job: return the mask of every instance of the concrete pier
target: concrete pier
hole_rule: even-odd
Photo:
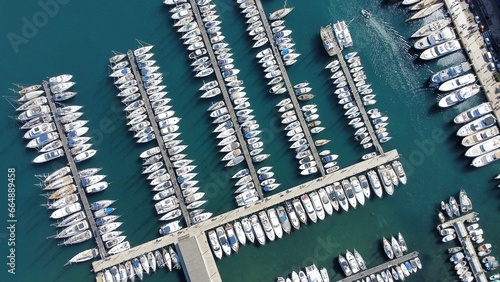
[[[457,222],[462,221],[460,222],[466,221],[473,218],[478,216],[478,213],[476,212],[471,212],[466,214],[449,220],[443,223],[438,225],[437,228],[439,230],[445,229],[446,228],[451,227]]]
[[[176,246],[178,255],[181,259],[182,266],[187,282],[206,281],[214,281],[212,282],[222,281],[216,265],[214,255],[213,257],[211,248],[204,233],[201,233],[196,236],[192,236],[180,238]]]
[[[374,274],[384,271],[389,268],[392,268],[417,257],[418,257],[419,253],[415,251],[410,253],[409,253],[400,257],[376,266],[359,272],[348,277],[337,281],[340,282],[350,282],[362,279],[371,275]]]
[[[308,143],[314,159],[317,164],[318,170],[323,177],[326,174],[321,160],[318,153],[315,143],[312,137],[309,129],[303,115],[297,98],[295,94],[295,91],[289,78],[280,52],[274,42],[274,37],[261,2],[260,0],[254,0],[255,4],[259,13],[272,50],[276,61],[277,62],[287,89],[287,91],[294,106],[295,113],[300,124],[303,130],[303,132]]]
[[[194,16],[200,28],[201,34],[213,68],[226,106],[230,115],[240,147],[242,151],[253,182],[260,199],[264,198],[258,177],[244,137],[240,125],[237,120],[236,114],[221,72],[218,66],[216,57],[206,30],[197,4],[195,0],[190,0]]]
[[[63,130],[63,127],[59,120],[59,117],[56,113],[56,106],[54,102],[48,82],[44,80],[43,85],[45,93],[47,97],[48,103],[52,113],[59,137],[62,142],[63,149],[69,165],[81,202],[87,219],[94,238],[96,242],[100,257],[105,258],[107,254],[104,244],[101,238],[97,233],[97,227],[94,216],[91,210],[85,191],[82,187],[80,178],[73,156],[70,151],[66,134]]]
[[[372,142],[375,148],[380,154],[384,154],[383,149],[377,137],[374,129],[365,109],[364,105],[351,74],[348,66],[337,43],[334,40],[334,49],[337,56],[342,69],[349,87],[358,107],[363,121],[367,129]]]
[[[477,24],[473,20],[474,15],[470,12],[468,4],[462,1],[444,0],[445,6],[449,12],[450,16],[455,27],[455,32],[461,43],[467,55],[476,75],[478,82],[481,86],[485,94],[487,99],[492,104],[493,112],[497,120],[497,122],[500,126],[500,82],[496,82],[493,76],[493,71],[488,70],[488,64],[491,62],[486,61],[485,56],[488,51],[485,43]]]
[[[162,160],[169,175],[177,198],[179,202],[179,204],[182,214],[187,226],[191,226],[191,219],[188,211],[184,202],[184,198],[182,194],[181,190],[177,182],[177,177],[173,170],[173,166],[170,160],[170,156],[167,154],[167,150],[164,144],[160,130],[156,121],[155,120],[155,116],[150,103],[149,98],[144,88],[140,73],[135,61],[135,58],[132,51],[128,51],[127,53],[130,64],[130,67],[137,81],[137,85],[141,94],[142,99],[144,102],[144,106],[146,109],[147,114],[154,132],[156,140],[162,156]]]
[[[316,179],[291,188],[258,201],[247,206],[238,208],[189,227],[145,243],[118,254],[109,257],[103,260],[96,261],[92,263],[94,272],[98,272],[146,253],[172,244],[176,244],[185,238],[194,237],[198,237],[196,241],[202,255],[204,256],[206,246],[204,241],[197,236],[205,236],[204,233],[215,228],[242,218],[298,197],[305,193],[313,191],[337,181],[374,169],[380,165],[388,163],[398,159],[400,154],[395,150],[391,150],[383,155],[379,155],[371,159],[360,162],[342,169],[334,173]],[[195,258],[190,258],[184,253],[180,253],[183,259],[195,260]],[[207,260],[209,267],[211,262]],[[212,274],[212,271],[207,272]]]

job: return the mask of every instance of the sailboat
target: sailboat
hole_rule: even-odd
[[[287,15],[295,8],[293,7],[291,7],[287,8],[287,1],[285,0],[284,5],[284,7],[280,9],[275,11],[269,15],[269,20],[276,20],[284,18]]]

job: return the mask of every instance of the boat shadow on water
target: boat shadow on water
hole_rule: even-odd
[[[389,6],[396,5],[394,4],[398,4],[402,1],[398,0],[383,0],[381,3],[381,8],[385,8]],[[402,7],[404,6],[400,5],[398,5]]]

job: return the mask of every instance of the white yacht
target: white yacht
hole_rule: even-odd
[[[480,89],[479,85],[475,84],[471,84],[473,85],[468,85],[453,91],[448,94],[439,100],[438,104],[439,106],[444,108],[448,107],[453,106],[462,102],[479,93]]]
[[[463,75],[447,81],[441,84],[438,89],[441,91],[450,91],[463,87],[476,81],[476,76],[473,74],[466,74],[464,75]]]
[[[459,114],[455,117],[453,121],[458,124],[468,122],[491,112],[492,111],[492,107],[490,103],[491,102],[485,102],[481,104],[471,108]]]
[[[426,49],[445,42],[456,38],[456,37],[455,33],[451,27],[446,27],[442,29],[416,41],[414,44],[414,48],[420,50]]]
[[[420,55],[420,58],[424,60],[429,60],[438,58],[444,56],[453,52],[461,49],[460,43],[457,39],[445,42],[433,47],[426,50]]]

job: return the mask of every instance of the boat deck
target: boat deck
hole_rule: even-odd
[[[291,188],[258,201],[247,206],[238,208],[189,227],[134,247],[129,250],[92,263],[93,271],[98,272],[146,253],[172,244],[176,244],[185,238],[190,237],[205,236],[204,233],[215,228],[274,206],[295,198],[325,186],[375,168],[380,165],[388,163],[398,159],[399,157],[397,150],[392,150],[382,155],[377,156],[371,159],[365,160],[347,167],[328,175],[313,180]],[[203,256],[207,251],[206,246],[203,246],[205,240],[198,239],[197,242],[203,241],[199,247]],[[185,260],[196,260],[185,253],[181,253],[180,256]],[[200,256],[196,252],[192,255]],[[210,273],[213,271],[206,270]],[[212,267],[209,263],[208,267]],[[181,247],[180,251],[184,250]]]
[[[56,124],[57,131],[62,142],[63,149],[69,165],[81,202],[83,205],[84,212],[88,221],[94,238],[96,242],[100,257],[105,258],[107,254],[104,244],[100,236],[97,235],[97,226],[92,212],[85,192],[81,185],[80,177],[73,156],[70,151],[68,144],[68,140],[63,130],[62,125],[59,121],[59,116],[55,114],[56,112],[56,106],[54,101],[52,97],[48,81],[43,81],[43,86],[48,102],[50,108],[53,115],[55,126]]]
[[[299,121],[306,139],[315,161],[317,164],[318,170],[322,176],[325,176],[325,171],[318,153],[316,146],[306,122],[303,115],[297,98],[293,87],[288,76],[283,60],[281,56],[280,52],[277,47],[274,43],[273,33],[272,32],[261,2],[260,0],[255,0],[255,4],[259,13],[272,50],[276,61],[277,62],[287,89],[287,91],[294,106],[294,108],[298,121]]]
[[[180,188],[177,182],[177,178],[173,170],[173,166],[171,162],[162,138],[159,127],[155,120],[155,116],[152,109],[148,96],[146,92],[138,69],[136,64],[135,57],[132,51],[129,50],[127,53],[130,64],[130,67],[137,81],[137,85],[141,94],[142,99],[144,103],[150,123],[153,129],[158,146],[160,148],[160,152],[162,156],[162,160],[164,163],[170,176],[170,179],[174,188],[175,193],[178,200],[179,204],[182,214],[187,226],[191,226],[191,219],[188,211],[183,199],[182,193]]]
[[[369,269],[362,271],[361,271],[346,278],[336,281],[339,282],[350,282],[362,279],[371,275],[371,274],[375,274],[385,270],[389,268],[394,267],[400,264],[415,258],[420,254],[416,251],[415,251],[389,261]]]
[[[500,82],[496,82],[493,76],[493,72],[488,69],[489,62],[486,61],[484,55],[489,51],[485,47],[484,39],[475,23],[468,22],[468,18],[472,19],[474,15],[468,10],[469,5],[464,2],[460,2],[451,0],[444,0],[445,6],[449,12],[451,18],[454,25],[457,37],[460,39],[462,46],[465,50],[471,64],[476,75],[478,82],[481,86],[485,94],[487,99],[491,104],[493,109],[493,113],[497,119],[497,123],[500,127],[500,100],[498,94],[500,91]]]
[[[213,68],[226,106],[235,130],[236,135],[242,151],[253,182],[260,199],[264,198],[263,194],[257,174],[244,137],[240,125],[237,120],[236,114],[221,72],[218,67],[217,60],[203,22],[198,6],[194,0],[190,0],[194,16],[200,28],[201,34]]]
[[[362,119],[366,126],[370,137],[373,144],[378,153],[383,155],[384,153],[383,149],[376,135],[373,127],[371,121],[368,116],[362,100],[353,80],[350,70],[338,45],[335,41],[334,44],[334,49],[337,56],[340,64],[352,93],[361,114]]]

